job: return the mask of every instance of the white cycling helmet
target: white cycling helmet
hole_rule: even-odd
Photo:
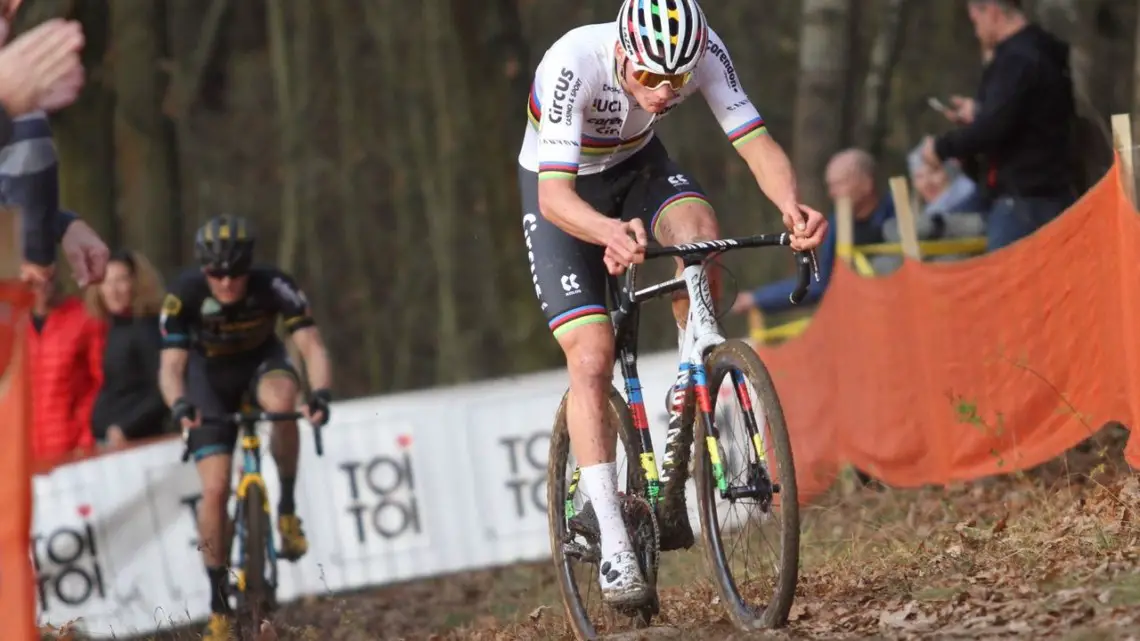
[[[694,70],[705,50],[708,39],[708,27],[704,14],[696,0],[624,0],[618,15],[617,24],[621,46],[632,63],[639,69],[663,75],[683,74]]]

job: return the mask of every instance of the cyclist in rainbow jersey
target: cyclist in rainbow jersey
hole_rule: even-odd
[[[615,435],[606,429],[603,418],[614,366],[614,337],[605,308],[605,277],[642,261],[649,237],[665,245],[719,238],[714,211],[695,177],[674,163],[654,130],[655,124],[687,98],[700,92],[735,149],[745,161],[764,194],[780,209],[796,250],[812,249],[822,241],[827,226],[823,215],[799,202],[795,176],[787,155],[768,134],[763,119],[745,93],[724,43],[709,27],[697,0],[624,0],[615,22],[583,26],[569,31],[548,49],[537,69],[528,104],[529,123],[518,159],[524,233],[535,291],[551,330],[566,355],[570,381],[568,418],[573,457],[581,468],[581,483],[597,517],[601,539],[600,581],[604,601],[616,605],[640,602],[648,593],[623,522],[616,494]],[[693,537],[689,523],[663,524],[662,549],[691,546]],[[687,293],[674,298],[674,316],[681,327],[688,314]],[[717,279],[709,270],[714,292]]]

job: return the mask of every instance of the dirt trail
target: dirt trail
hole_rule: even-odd
[[[663,558],[661,628],[619,637],[623,639],[687,639],[715,641],[766,639],[987,639],[1140,640],[1140,484],[1105,447],[1094,445],[1093,449],[1031,472],[951,487],[901,491],[858,487],[847,479],[828,499],[804,512],[801,577],[788,628],[776,632],[738,633],[728,624],[707,581],[699,551],[671,553]],[[307,600],[287,606],[273,622],[279,641],[370,641],[384,639],[443,641],[517,641],[569,639],[550,563],[537,563],[393,586],[370,592]],[[163,634],[158,639],[195,639],[189,632]]]

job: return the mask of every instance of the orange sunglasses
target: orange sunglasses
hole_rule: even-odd
[[[691,79],[693,74],[691,71],[681,74],[660,74],[648,71],[640,70],[635,67],[633,70],[632,76],[637,83],[649,90],[655,90],[666,84],[670,85],[674,92],[679,92]],[[632,64],[627,58],[627,64]]]

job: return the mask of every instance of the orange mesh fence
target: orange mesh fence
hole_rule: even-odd
[[[779,346],[758,349],[772,371],[790,428],[801,499],[807,501],[829,488],[841,464],[850,463],[895,487],[948,483],[1029,468],[1058,456],[1112,420],[1133,426],[1140,415],[1140,328],[1136,305],[1140,305],[1140,220],[1124,193],[1118,171],[1113,170],[1062,216],[1028,238],[991,254],[956,263],[923,263],[910,260],[898,271],[882,278],[862,278],[839,260],[826,294],[804,334]],[[1131,436],[1125,454],[1132,468],[1140,467],[1140,443]]]
[[[0,445],[0,549],[0,624],[5,639],[30,640],[38,638],[35,620],[36,604],[34,591],[35,581],[29,552],[32,511],[32,501],[30,467],[30,391],[28,387],[26,343],[22,335],[28,325],[26,317],[31,302],[29,292],[18,284],[0,281],[0,416],[3,435]]]

